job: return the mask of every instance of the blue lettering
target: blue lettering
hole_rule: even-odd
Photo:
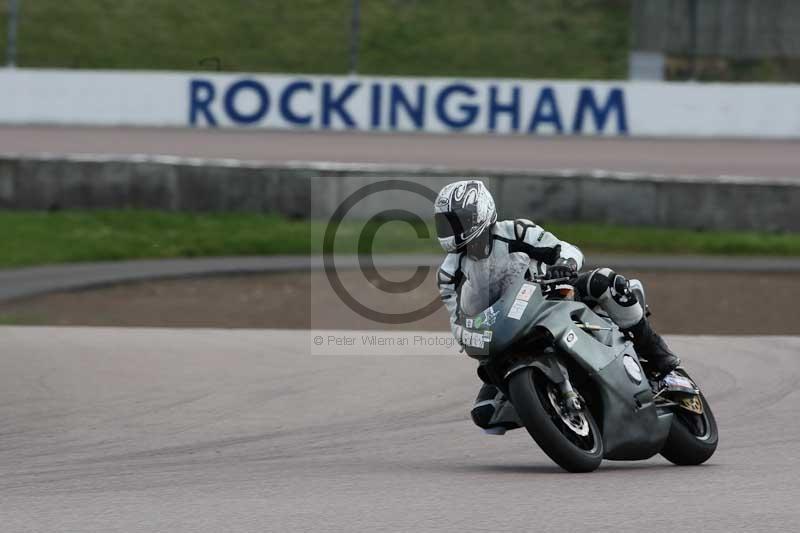
[[[349,83],[343,91],[339,95],[334,97],[333,92],[333,86],[331,82],[325,82],[323,85],[322,98],[322,127],[326,129],[330,128],[333,113],[337,113],[349,129],[356,127],[355,122],[350,114],[346,110],[344,106],[346,102],[360,86],[360,83],[355,82]]]
[[[312,115],[299,115],[291,109],[291,100],[296,92],[301,91],[305,91],[310,92],[313,87],[310,81],[296,81],[287,85],[282,94],[280,100],[280,112],[282,116],[286,121],[296,125],[307,125],[311,123],[312,119]]]
[[[372,84],[371,91],[372,96],[371,99],[371,128],[376,129],[380,128],[382,120],[381,110],[382,98],[382,91],[383,87],[379,84]]]
[[[453,84],[448,86],[440,92],[437,98],[435,107],[437,116],[439,120],[452,129],[460,129],[471,125],[474,121],[478,113],[478,107],[473,104],[460,104],[459,109],[466,114],[461,118],[454,118],[449,116],[447,112],[446,105],[448,99],[452,95],[458,93],[473,97],[477,92],[471,87],[464,84]]]
[[[513,87],[511,101],[510,103],[502,103],[498,102],[498,88],[495,84],[490,87],[489,100],[489,130],[495,133],[497,122],[497,115],[501,113],[510,113],[511,117],[511,130],[515,132],[519,130],[519,103],[520,89],[516,86]]]
[[[563,129],[561,117],[554,91],[552,87],[543,87],[539,94],[534,112],[531,118],[528,129],[528,133],[537,133],[539,125],[547,123],[552,125],[558,134],[563,134]]]
[[[270,100],[269,95],[264,85],[254,80],[241,80],[230,86],[226,92],[224,100],[224,104],[225,112],[232,121],[238,124],[246,125],[255,123],[263,119],[269,108]],[[254,92],[258,99],[258,105],[255,111],[248,114],[239,112],[236,108],[236,98],[241,90],[250,90]]]
[[[579,93],[578,101],[575,113],[572,127],[573,133],[582,133],[584,122],[584,116],[588,110],[591,114],[596,126],[596,132],[599,133],[605,129],[605,125],[611,113],[615,111],[617,122],[617,134],[627,134],[627,122],[623,91],[619,88],[615,88],[609,91],[608,97],[603,108],[599,107],[596,101],[594,93],[591,88],[582,88]]]
[[[390,127],[397,130],[398,122],[398,108],[402,107],[413,123],[416,129],[422,129],[424,126],[424,114],[426,94],[426,87],[423,85],[418,85],[417,90],[416,105],[412,104],[403,91],[400,85],[393,83],[390,87]]]
[[[202,115],[209,126],[217,126],[217,122],[211,111],[210,106],[215,97],[215,87],[211,82],[205,79],[193,79],[190,83],[190,93],[189,122],[191,126],[196,126],[198,122],[198,115]]]

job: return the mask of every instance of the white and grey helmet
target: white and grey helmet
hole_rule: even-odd
[[[486,232],[497,220],[497,214],[495,204],[491,194],[480,180],[465,180],[449,184],[442,189],[436,199],[434,209],[434,216],[437,233],[440,244],[445,251],[449,253],[463,250],[470,243]]]

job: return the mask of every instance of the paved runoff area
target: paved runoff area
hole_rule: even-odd
[[[501,437],[484,435],[469,421],[468,410],[478,386],[474,362],[449,346],[433,342],[397,353],[378,348],[358,332],[325,332],[321,348],[314,348],[314,331],[289,331],[2,327],[0,333],[0,521],[3,531],[320,531],[696,531],[793,531],[799,524],[800,461],[795,396],[800,366],[800,337],[669,337],[715,409],[721,433],[720,449],[706,466],[677,468],[659,457],[643,462],[605,462],[598,471],[587,475],[566,474],[553,465],[522,429]],[[340,337],[355,338],[349,348],[326,349]],[[396,338],[397,332],[369,332],[369,336]],[[438,334],[408,332],[409,337],[432,338]]]
[[[45,153],[69,154],[78,153],[113,154],[164,154],[187,157],[230,158],[279,163],[293,161],[315,161],[414,164],[470,169],[577,170],[587,171],[598,170],[668,175],[721,176],[740,176],[774,178],[800,178],[800,140],[701,140],[604,138],[459,135],[395,134],[210,130],[204,129],[56,127],[24,127],[2,126],[0,130],[0,151],[6,153],[38,154]]]

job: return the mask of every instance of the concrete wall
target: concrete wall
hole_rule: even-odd
[[[409,132],[544,136],[572,135],[650,137],[689,137],[800,138],[800,84],[760,84],[678,83],[575,80],[534,80],[295,75],[275,74],[0,69],[0,123],[117,126],[145,126],[322,131]]]
[[[453,179],[469,176],[483,177],[495,195],[503,218],[524,217],[542,221],[589,221],[619,224],[708,229],[744,229],[778,231],[800,231],[800,181],[787,179],[721,178],[716,179],[616,174],[494,172],[359,164],[304,164],[281,166],[226,160],[185,159],[169,157],[96,157],[92,156],[38,157],[0,156],[0,209],[136,208],[187,211],[248,211],[327,219],[349,195],[366,184],[395,176],[414,181],[436,190]],[[365,218],[388,208],[403,208],[428,219],[431,212],[430,199],[412,194],[393,192],[366,198],[355,206],[349,216]]]

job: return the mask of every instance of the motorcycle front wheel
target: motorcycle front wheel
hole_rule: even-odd
[[[523,369],[511,376],[509,383],[509,392],[511,401],[528,432],[535,441],[550,458],[565,470],[577,473],[595,471],[599,466],[603,457],[603,447],[602,436],[596,423],[588,409],[584,407],[580,412],[570,411],[563,403],[557,385],[551,381],[538,369],[532,367]]]

